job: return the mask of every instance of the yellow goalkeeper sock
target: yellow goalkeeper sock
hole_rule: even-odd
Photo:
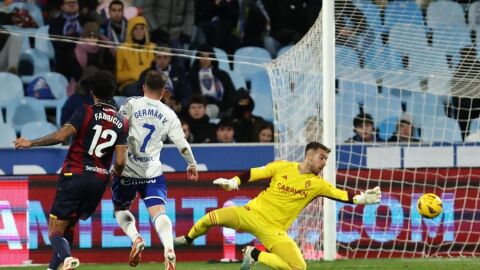
[[[284,269],[288,270],[291,269],[290,267],[285,261],[275,254],[266,252],[261,252],[258,258],[258,262],[259,262],[274,269]]]
[[[194,225],[190,230],[187,235],[189,237],[192,239],[195,239],[200,236],[205,234],[214,224],[213,220],[215,220],[215,216],[214,211],[212,211],[205,215],[197,221]]]

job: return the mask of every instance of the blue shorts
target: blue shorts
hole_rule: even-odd
[[[145,179],[113,176],[112,193],[112,201],[117,208],[128,209],[135,198],[138,191],[146,206],[149,207],[156,205],[163,205],[166,203],[167,195],[167,189],[164,174],[155,178]]]

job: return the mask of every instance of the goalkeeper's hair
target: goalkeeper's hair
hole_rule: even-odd
[[[321,149],[327,152],[328,153],[330,153],[331,149],[321,143],[317,142],[311,142],[307,144],[305,150],[305,156],[309,150],[316,150]]]

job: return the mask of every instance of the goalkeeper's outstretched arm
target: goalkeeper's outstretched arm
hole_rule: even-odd
[[[320,192],[319,196],[327,197],[331,199],[348,203],[363,205],[368,204],[375,204],[380,203],[381,197],[381,192],[380,187],[377,186],[372,189],[368,189],[364,192],[357,194],[336,188],[329,183],[325,181],[324,188]]]
[[[281,166],[281,161],[277,161],[269,163],[265,166],[261,167],[252,168],[239,174],[239,175],[229,179],[219,178],[213,181],[213,183],[219,185],[223,188],[228,191],[234,190],[238,190],[240,185],[247,182],[251,182],[264,179],[270,179],[275,173],[278,167]]]

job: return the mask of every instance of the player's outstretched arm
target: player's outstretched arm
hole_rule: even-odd
[[[60,129],[55,132],[49,134],[45,136],[31,141],[25,138],[21,137],[17,139],[13,142],[16,149],[21,148],[28,148],[38,146],[46,146],[58,144],[64,142],[66,139],[75,134],[76,130],[72,125],[67,124]]]
[[[361,192],[361,194],[355,195],[353,198],[353,203],[355,204],[359,204],[363,205],[367,204],[375,204],[380,203],[381,197],[381,192],[380,187],[377,186],[372,189],[368,189],[364,192]]]

